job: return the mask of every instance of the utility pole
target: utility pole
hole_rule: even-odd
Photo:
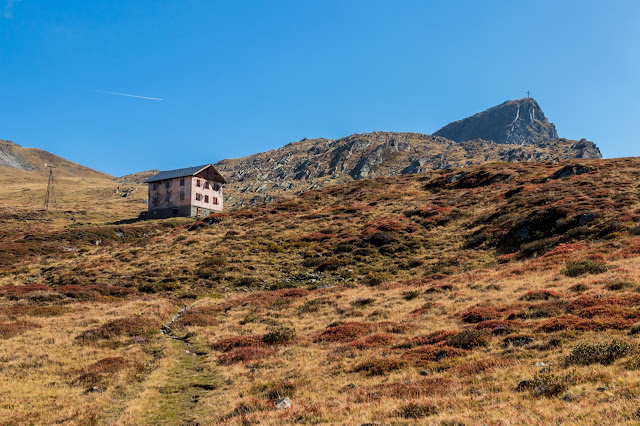
[[[45,211],[48,211],[50,205],[55,208],[57,203],[56,204],[55,188],[54,184],[55,184],[53,173],[54,166],[45,164],[45,168],[49,168],[49,172],[48,185],[45,200]]]

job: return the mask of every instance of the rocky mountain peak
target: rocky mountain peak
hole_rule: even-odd
[[[435,136],[441,136],[456,142],[478,139],[492,141],[502,144],[514,144],[518,145],[537,144],[559,138],[554,124],[548,121],[540,106],[534,99],[529,97],[517,100],[510,100],[472,116],[449,124],[434,133]]]

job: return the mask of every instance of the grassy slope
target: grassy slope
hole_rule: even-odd
[[[270,424],[319,423],[412,422],[401,415],[428,415],[425,421],[442,424],[575,422],[584,424],[637,422],[636,398],[640,395],[635,327],[639,322],[640,194],[637,187],[640,159],[582,161],[592,172],[558,179],[548,179],[566,164],[495,164],[469,169],[464,177],[452,172],[367,180],[305,193],[300,197],[250,210],[237,210],[197,222],[185,219],[110,225],[97,224],[101,206],[84,205],[97,216],[95,223],[79,224],[63,213],[35,229],[15,215],[3,215],[0,332],[1,337],[0,416],[4,421],[46,423],[72,418],[77,423],[136,423],[153,421],[160,401],[173,401],[167,413],[172,423],[195,420],[202,424],[248,421]],[[178,340],[159,335],[157,329],[185,304],[191,307],[172,327]],[[571,277],[566,265],[587,260],[593,272]],[[294,407],[283,411],[274,410],[270,400],[289,395]],[[631,344],[607,347],[575,348],[579,343],[610,343],[614,339]],[[37,341],[39,349],[28,356],[16,356]],[[113,199],[113,219],[126,200]],[[121,211],[120,219],[135,217],[132,207]],[[105,392],[84,392],[96,382]],[[143,313],[134,322],[111,322]]]

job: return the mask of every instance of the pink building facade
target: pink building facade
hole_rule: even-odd
[[[189,217],[202,217],[223,210],[223,185],[227,182],[213,166],[210,164],[202,166],[160,172],[145,181],[148,185],[148,218]]]

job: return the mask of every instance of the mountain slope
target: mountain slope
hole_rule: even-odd
[[[442,137],[413,133],[376,132],[364,134],[357,134],[336,140],[326,139],[303,140],[275,150],[238,159],[231,159],[218,162],[214,166],[230,181],[226,188],[225,204],[232,206],[239,206],[274,200],[283,196],[329,185],[378,176],[389,176],[434,170],[458,168],[490,162],[503,162],[556,161],[572,158],[600,158],[599,151],[593,142],[561,139],[537,144],[520,146],[477,140],[457,143]]]
[[[0,217],[0,360],[1,424],[16,424],[130,424],[262,424],[488,424],[558,424],[568,419],[577,424],[637,424],[638,415],[640,330],[640,158],[490,164],[458,170],[365,179],[315,190],[276,203],[218,214],[196,221],[182,218],[102,225],[61,215],[57,229],[48,222],[31,223],[10,213]],[[275,400],[287,397],[292,407],[276,410]]]
[[[49,172],[45,168],[45,163],[50,164],[55,166],[55,172],[56,176],[97,178],[111,178],[111,176],[106,174],[70,161],[46,151],[36,148],[25,148],[13,142],[4,140],[0,140],[0,167],[24,171],[34,171],[40,174],[44,174]]]
[[[537,102],[531,97],[518,100],[512,100],[469,117],[449,124],[433,134],[458,142],[476,139],[488,140],[503,144],[514,144],[518,145],[535,144],[559,138],[555,126],[549,122]]]

